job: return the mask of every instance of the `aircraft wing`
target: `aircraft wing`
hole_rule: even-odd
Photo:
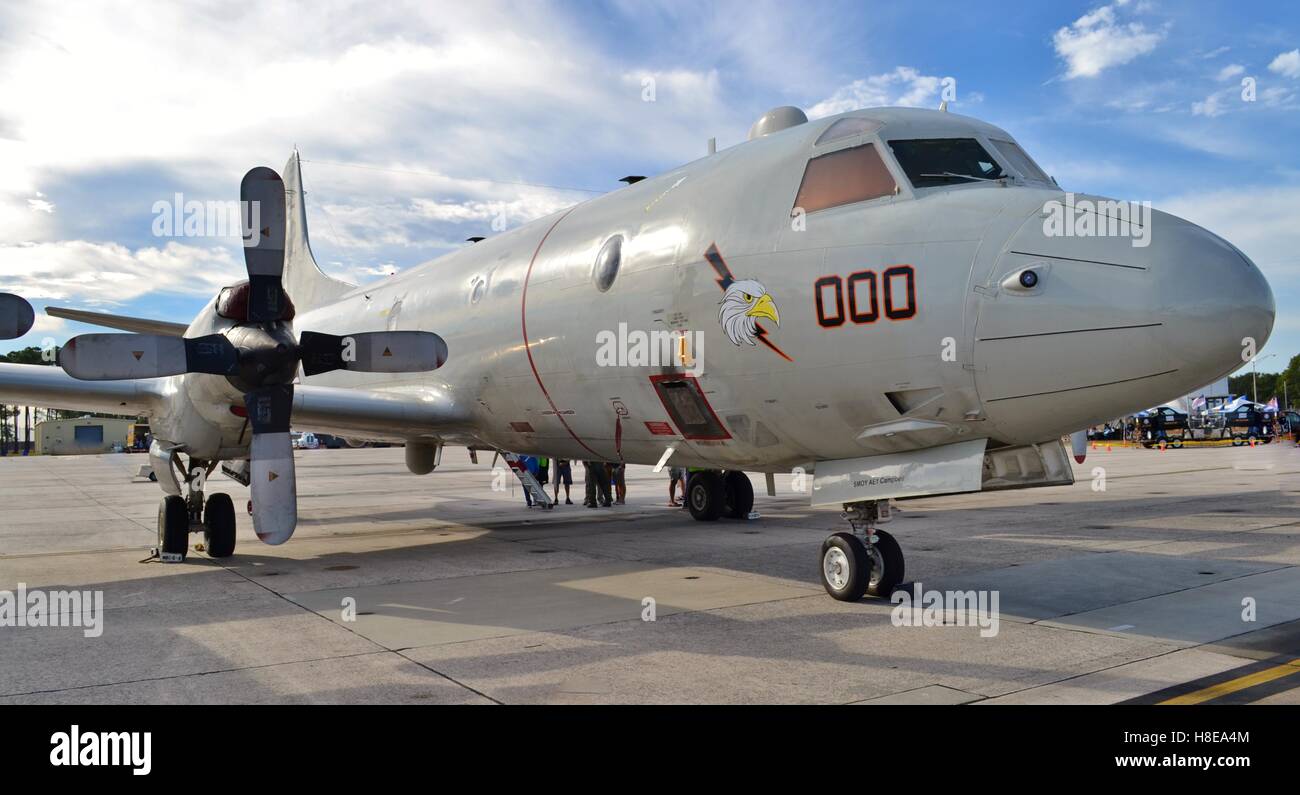
[[[0,400],[12,404],[109,413],[156,413],[162,406],[162,389],[166,379],[145,379],[114,381],[85,381],[72,378],[57,366],[28,365],[0,363]]]
[[[53,317],[62,318],[93,325],[137,333],[179,337],[184,336],[188,327],[184,324],[139,318],[56,307],[45,307],[46,314]]]
[[[403,391],[377,391],[303,385],[294,386],[293,425],[295,429],[318,431],[335,435],[377,439],[403,440],[419,436],[431,436],[446,440],[472,440],[467,407],[460,405],[445,390],[422,386]]]
[[[381,391],[300,385],[294,387],[293,423],[295,428],[369,439],[402,440],[426,435],[445,440],[473,440],[468,411],[444,390],[434,387],[411,387],[402,391]],[[166,411],[165,390],[168,378],[109,381],[85,381],[70,377],[60,367],[0,363],[0,400],[7,403],[73,410],[157,415]]]

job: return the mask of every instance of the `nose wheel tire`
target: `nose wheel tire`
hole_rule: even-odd
[[[833,534],[824,541],[821,551],[821,578],[823,586],[829,595],[840,601],[857,601],[867,594],[878,597],[886,598],[904,577],[904,560],[900,547],[891,535],[876,530],[877,543],[869,546],[852,533],[844,532]]]
[[[850,533],[842,532],[831,535],[823,542],[821,553],[821,577],[823,586],[829,595],[840,601],[858,601],[865,593],[871,566],[871,557],[862,541]]]
[[[890,533],[876,530],[877,542],[870,548],[873,558],[873,566],[866,590],[869,595],[887,599],[894,589],[903,581],[905,574],[905,560],[900,546]]]
[[[182,562],[188,552],[189,520],[189,512],[185,500],[179,496],[167,496],[161,501],[158,516],[158,547],[161,554],[169,556],[177,555]]]
[[[205,549],[211,558],[226,558],[233,554],[236,541],[236,523],[233,502],[228,494],[219,493],[211,495],[207,500],[204,515],[204,526]]]

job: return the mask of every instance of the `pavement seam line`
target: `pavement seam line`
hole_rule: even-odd
[[[388,650],[371,651],[299,660],[295,660],[184,673],[154,677],[147,677],[110,682],[71,686],[67,687],[9,693],[0,693],[0,698],[15,698],[23,696],[49,694],[151,682],[156,682],[195,677],[264,669],[291,665],[320,662],[381,654]]]
[[[220,567],[237,575],[260,587],[282,600],[297,607],[301,610],[319,618],[327,622],[332,626],[341,628],[384,652],[396,654],[438,675],[460,687],[498,704],[501,702],[441,672],[408,657],[404,654],[387,647],[371,638],[358,632],[354,629],[331,619],[323,614],[291,599],[262,583],[256,582],[242,573],[228,568],[218,562]]]

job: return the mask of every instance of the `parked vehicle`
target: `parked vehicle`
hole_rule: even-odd
[[[1235,447],[1254,442],[1266,444],[1273,440],[1272,417],[1267,413],[1252,405],[1247,405],[1225,414],[1225,425]]]
[[[1139,415],[1137,418],[1139,427],[1139,437],[1141,445],[1148,449],[1160,443],[1162,435],[1168,445],[1179,449],[1185,441],[1192,438],[1188,415],[1167,406],[1161,406],[1145,412],[1146,416]]]

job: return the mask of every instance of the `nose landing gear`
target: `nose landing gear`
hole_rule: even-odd
[[[852,531],[835,533],[825,540],[821,549],[821,577],[823,586],[829,595],[840,601],[857,601],[867,594],[886,599],[895,587],[902,582],[905,572],[904,558],[900,547],[891,534],[875,528],[876,524],[891,519],[888,499],[845,504],[843,516],[850,524]]]

